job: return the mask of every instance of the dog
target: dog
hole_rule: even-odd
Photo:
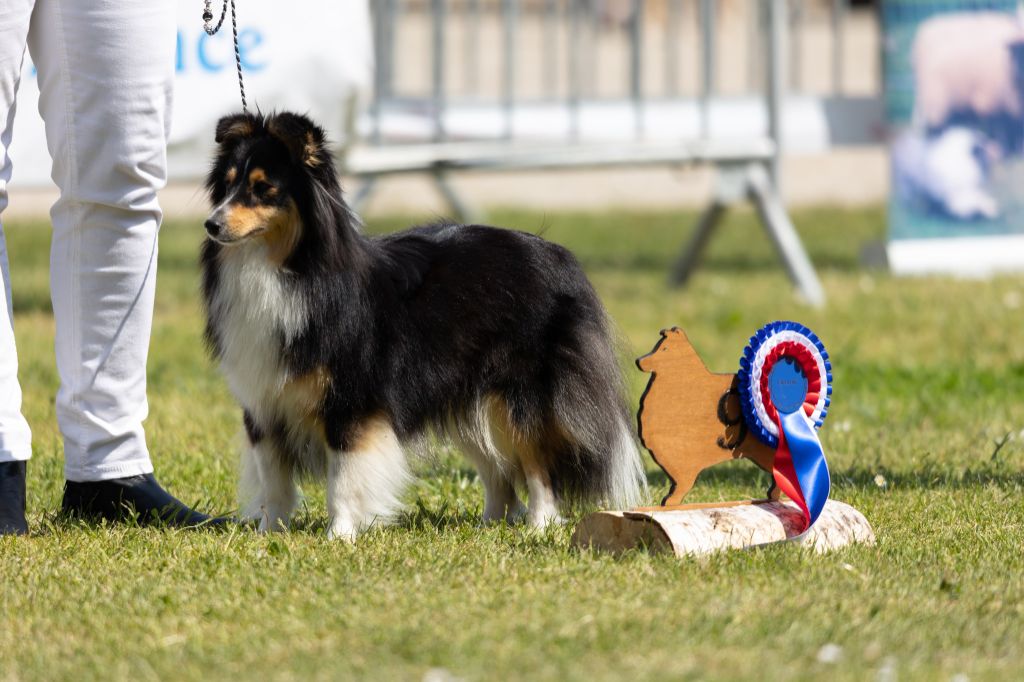
[[[633,505],[641,499],[645,481],[607,314],[575,257],[567,250],[532,234],[486,226],[437,223],[378,238],[365,237],[344,199],[322,129],[304,115],[285,113],[228,115],[216,125],[216,155],[206,182],[213,209],[205,223],[207,237],[201,249],[202,292],[207,318],[206,341],[243,413],[245,437],[241,478],[242,514],[266,531],[285,529],[297,502],[297,480],[327,479],[328,537],[351,540],[373,524],[393,520],[410,477],[409,459],[432,434],[460,449],[474,463],[485,490],[484,522],[525,520],[535,528],[560,521],[566,505],[581,502]],[[517,491],[529,494],[525,508]]]

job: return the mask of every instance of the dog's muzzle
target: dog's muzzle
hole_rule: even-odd
[[[215,239],[220,237],[224,228],[224,224],[218,215],[212,215],[205,221],[204,226],[209,236]]]

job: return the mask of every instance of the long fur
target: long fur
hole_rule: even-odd
[[[568,250],[528,233],[483,226],[438,223],[379,238],[364,237],[344,201],[321,129],[303,116],[286,114],[229,116],[218,125],[219,151],[206,183],[215,210],[206,226],[213,236],[202,248],[203,294],[207,312],[206,338],[244,412],[250,449],[268,450],[294,474],[319,477],[361,466],[363,489],[350,481],[339,494],[368,497],[390,475],[401,485],[406,475],[383,440],[389,428],[401,447],[432,431],[463,446],[481,470],[489,499],[541,481],[559,504],[582,500],[629,506],[639,501],[644,483],[606,313],[576,259]],[[256,226],[254,215],[284,215],[292,211],[292,223],[227,245],[217,237],[229,220]],[[389,490],[345,534],[392,515],[401,486],[385,486]],[[334,458],[379,456],[383,447],[391,464],[384,471]],[[295,232],[284,252],[270,244],[273,230]],[[268,486],[252,466],[246,476],[255,487]],[[268,182],[245,186],[246,178],[265,177]],[[519,500],[504,500],[510,516]]]

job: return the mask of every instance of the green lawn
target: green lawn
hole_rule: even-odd
[[[790,318],[805,322],[824,339],[835,364],[834,403],[821,435],[833,471],[833,496],[861,508],[875,527],[879,542],[818,557],[792,545],[689,561],[637,553],[618,558],[568,548],[571,526],[537,535],[519,527],[479,527],[482,495],[473,470],[452,452],[420,465],[422,476],[408,496],[408,513],[397,526],[367,534],[354,546],[326,541],[322,492],[312,488],[293,532],[268,538],[243,528],[224,533],[82,526],[58,518],[63,459],[51,401],[56,388],[47,275],[49,230],[44,224],[7,224],[25,409],[35,434],[35,456],[30,465],[30,537],[0,539],[0,680],[122,678],[420,679],[435,667],[463,679],[953,679],[1020,679],[1024,666],[1024,277],[971,282],[940,278],[899,280],[858,267],[860,247],[884,233],[883,211],[822,208],[795,215],[830,299],[823,312],[800,306],[754,217],[738,212],[714,241],[707,263],[684,292],[665,288],[666,269],[693,222],[693,214],[496,214],[495,223],[543,233],[579,254],[629,345],[624,362],[636,401],[646,381],[631,361],[654,345],[661,327],[683,325],[713,370],[732,371],[749,334],[769,319]],[[162,233],[156,321],[150,359],[150,443],[159,477],[179,496],[219,510],[232,509],[239,413],[203,350],[195,258],[202,232],[199,221],[170,222]],[[768,479],[747,462],[736,462],[704,475],[692,498],[723,500],[759,495]],[[842,648],[838,663],[819,661],[819,651],[829,643]],[[652,500],[664,493],[665,478],[652,470]],[[373,230],[394,229],[406,220],[373,220]]]

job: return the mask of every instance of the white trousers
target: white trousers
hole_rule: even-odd
[[[53,160],[52,177],[61,193],[52,210],[51,295],[56,325],[56,361],[61,383],[55,407],[64,443],[66,478],[75,481],[103,480],[152,472],[142,424],[147,415],[146,368],[154,297],[158,230],[162,216],[156,193],[166,182],[166,149],[175,63],[176,23],[174,0],[1,0],[0,5],[0,218],[7,203],[7,184],[13,172],[7,149],[14,133],[15,99],[27,46],[37,70],[40,90],[39,109],[45,124],[48,149]],[[11,299],[11,282],[2,229],[0,225],[0,264],[3,276],[0,324],[0,461],[29,459],[32,435],[21,411],[22,392],[18,382]]]

